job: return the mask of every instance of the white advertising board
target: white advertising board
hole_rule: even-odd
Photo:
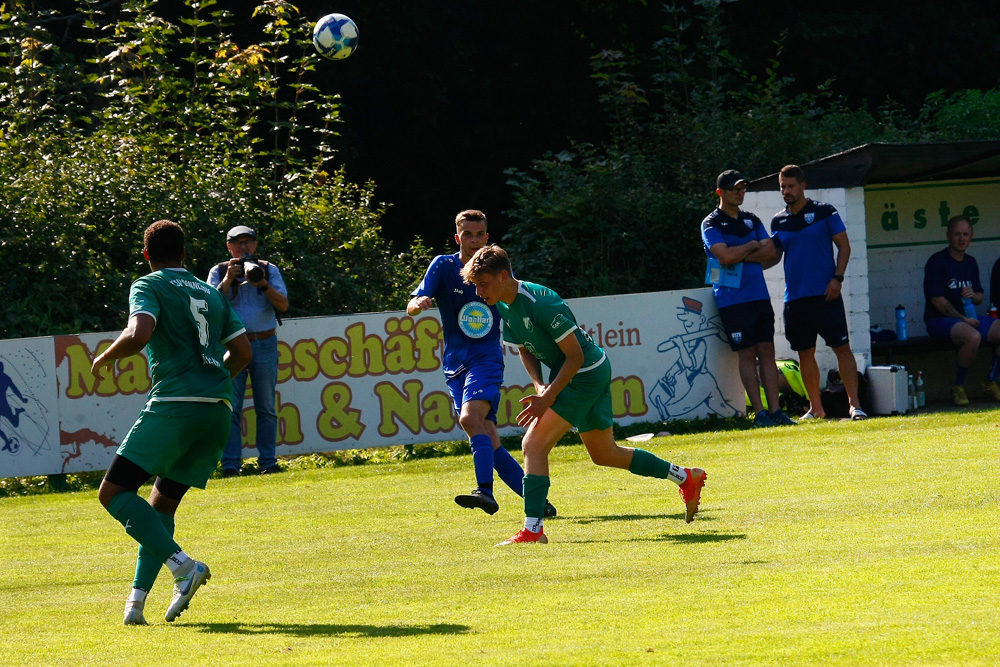
[[[292,319],[279,328],[279,368],[277,402],[279,455],[464,439],[441,372],[442,335],[436,309],[413,318],[401,312]],[[0,450],[0,477],[62,473],[104,469],[144,403],[151,382],[143,355],[126,358],[96,378],[90,371],[93,357],[116,337],[115,332],[0,341],[0,359],[5,365],[4,395],[0,399],[0,432],[14,435],[18,444]],[[746,405],[735,356],[728,347],[710,288],[691,290],[575,299],[568,302],[580,324],[608,353],[613,369],[612,395],[615,419],[620,424],[743,414]],[[505,436],[521,432],[516,423],[520,397],[534,390],[516,354],[508,350],[498,425]],[[248,397],[243,415],[245,456],[253,457],[254,414]],[[17,392],[30,398],[31,407],[21,401]]]

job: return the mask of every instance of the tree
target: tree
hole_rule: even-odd
[[[157,15],[151,0],[129,0],[109,8],[97,0],[80,0],[79,11],[89,32],[85,62],[61,49],[40,24],[47,15],[22,0],[5,5],[0,24],[0,152],[0,263],[14,269],[4,273],[5,305],[0,317],[0,335],[7,337],[118,329],[126,312],[127,284],[148,270],[141,257],[142,230],[155,219],[170,218],[184,224],[189,241],[187,266],[203,277],[224,255],[225,229],[240,223],[258,228],[267,257],[285,266],[294,316],[378,310],[399,307],[427,259],[419,238],[406,253],[393,254],[377,232],[385,207],[374,200],[374,184],[352,185],[335,163],[331,143],[340,116],[336,96],[321,94],[313,83],[318,57],[310,46],[310,26],[287,0],[267,0],[254,11],[267,19],[262,41],[240,49],[232,38],[230,13],[212,9],[215,0],[184,0],[189,13],[174,24]]]
[[[747,70],[731,50],[724,19],[726,5],[736,0],[675,1],[664,4],[661,36],[649,46],[600,51],[591,60],[610,139],[599,144],[579,142],[562,151],[548,151],[528,168],[507,170],[516,203],[508,213],[514,222],[505,240],[519,274],[553,287],[566,297],[688,288],[701,285],[705,263],[698,224],[717,202],[714,192],[717,173],[736,167],[752,178],[776,172],[783,164],[805,162],[872,141],[917,141],[995,137],[1000,93],[969,91],[949,96],[942,92],[930,96],[922,110],[914,116],[890,99],[874,110],[850,106],[834,93],[831,80],[808,92],[793,92],[795,79],[782,71],[783,38],[773,44],[775,55],[758,71]]]

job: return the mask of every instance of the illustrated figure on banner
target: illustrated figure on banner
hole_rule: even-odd
[[[4,443],[0,447],[0,451],[13,455],[18,454],[22,446],[27,446],[36,454],[46,447],[48,426],[44,419],[44,408],[27,390],[23,393],[8,373],[4,363],[0,361],[0,439]],[[9,393],[13,394],[24,406],[10,403]]]
[[[685,333],[669,338],[657,345],[657,351],[668,355],[668,369],[649,393],[650,400],[656,407],[661,420],[666,421],[683,417],[705,404],[712,413],[725,417],[738,416],[741,412],[726,400],[716,379],[707,366],[708,350],[708,339],[714,337],[725,343],[728,339],[721,325],[708,319],[702,312],[703,303],[690,297],[683,297],[677,318],[684,325]]]

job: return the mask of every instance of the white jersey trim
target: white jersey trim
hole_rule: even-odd
[[[229,337],[222,340],[223,345],[231,341],[240,335],[246,332],[245,327],[240,329]]]
[[[576,325],[574,325],[562,335],[554,340],[558,344],[577,329],[580,328]]]
[[[600,359],[596,362],[586,367],[581,367],[577,372],[577,374],[589,371],[594,369],[602,365],[606,359],[606,354],[602,350],[602,355]]]

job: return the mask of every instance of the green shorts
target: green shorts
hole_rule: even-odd
[[[230,433],[232,418],[232,409],[223,402],[208,403],[198,402],[159,402],[147,403],[116,453],[152,474],[192,487],[204,489],[208,479],[215,471]]]
[[[580,433],[596,430],[603,430],[613,426],[613,412],[610,392],[611,374],[611,363],[606,357],[599,366],[588,371],[575,375],[568,385],[560,392],[551,408],[561,417],[577,428]]]

